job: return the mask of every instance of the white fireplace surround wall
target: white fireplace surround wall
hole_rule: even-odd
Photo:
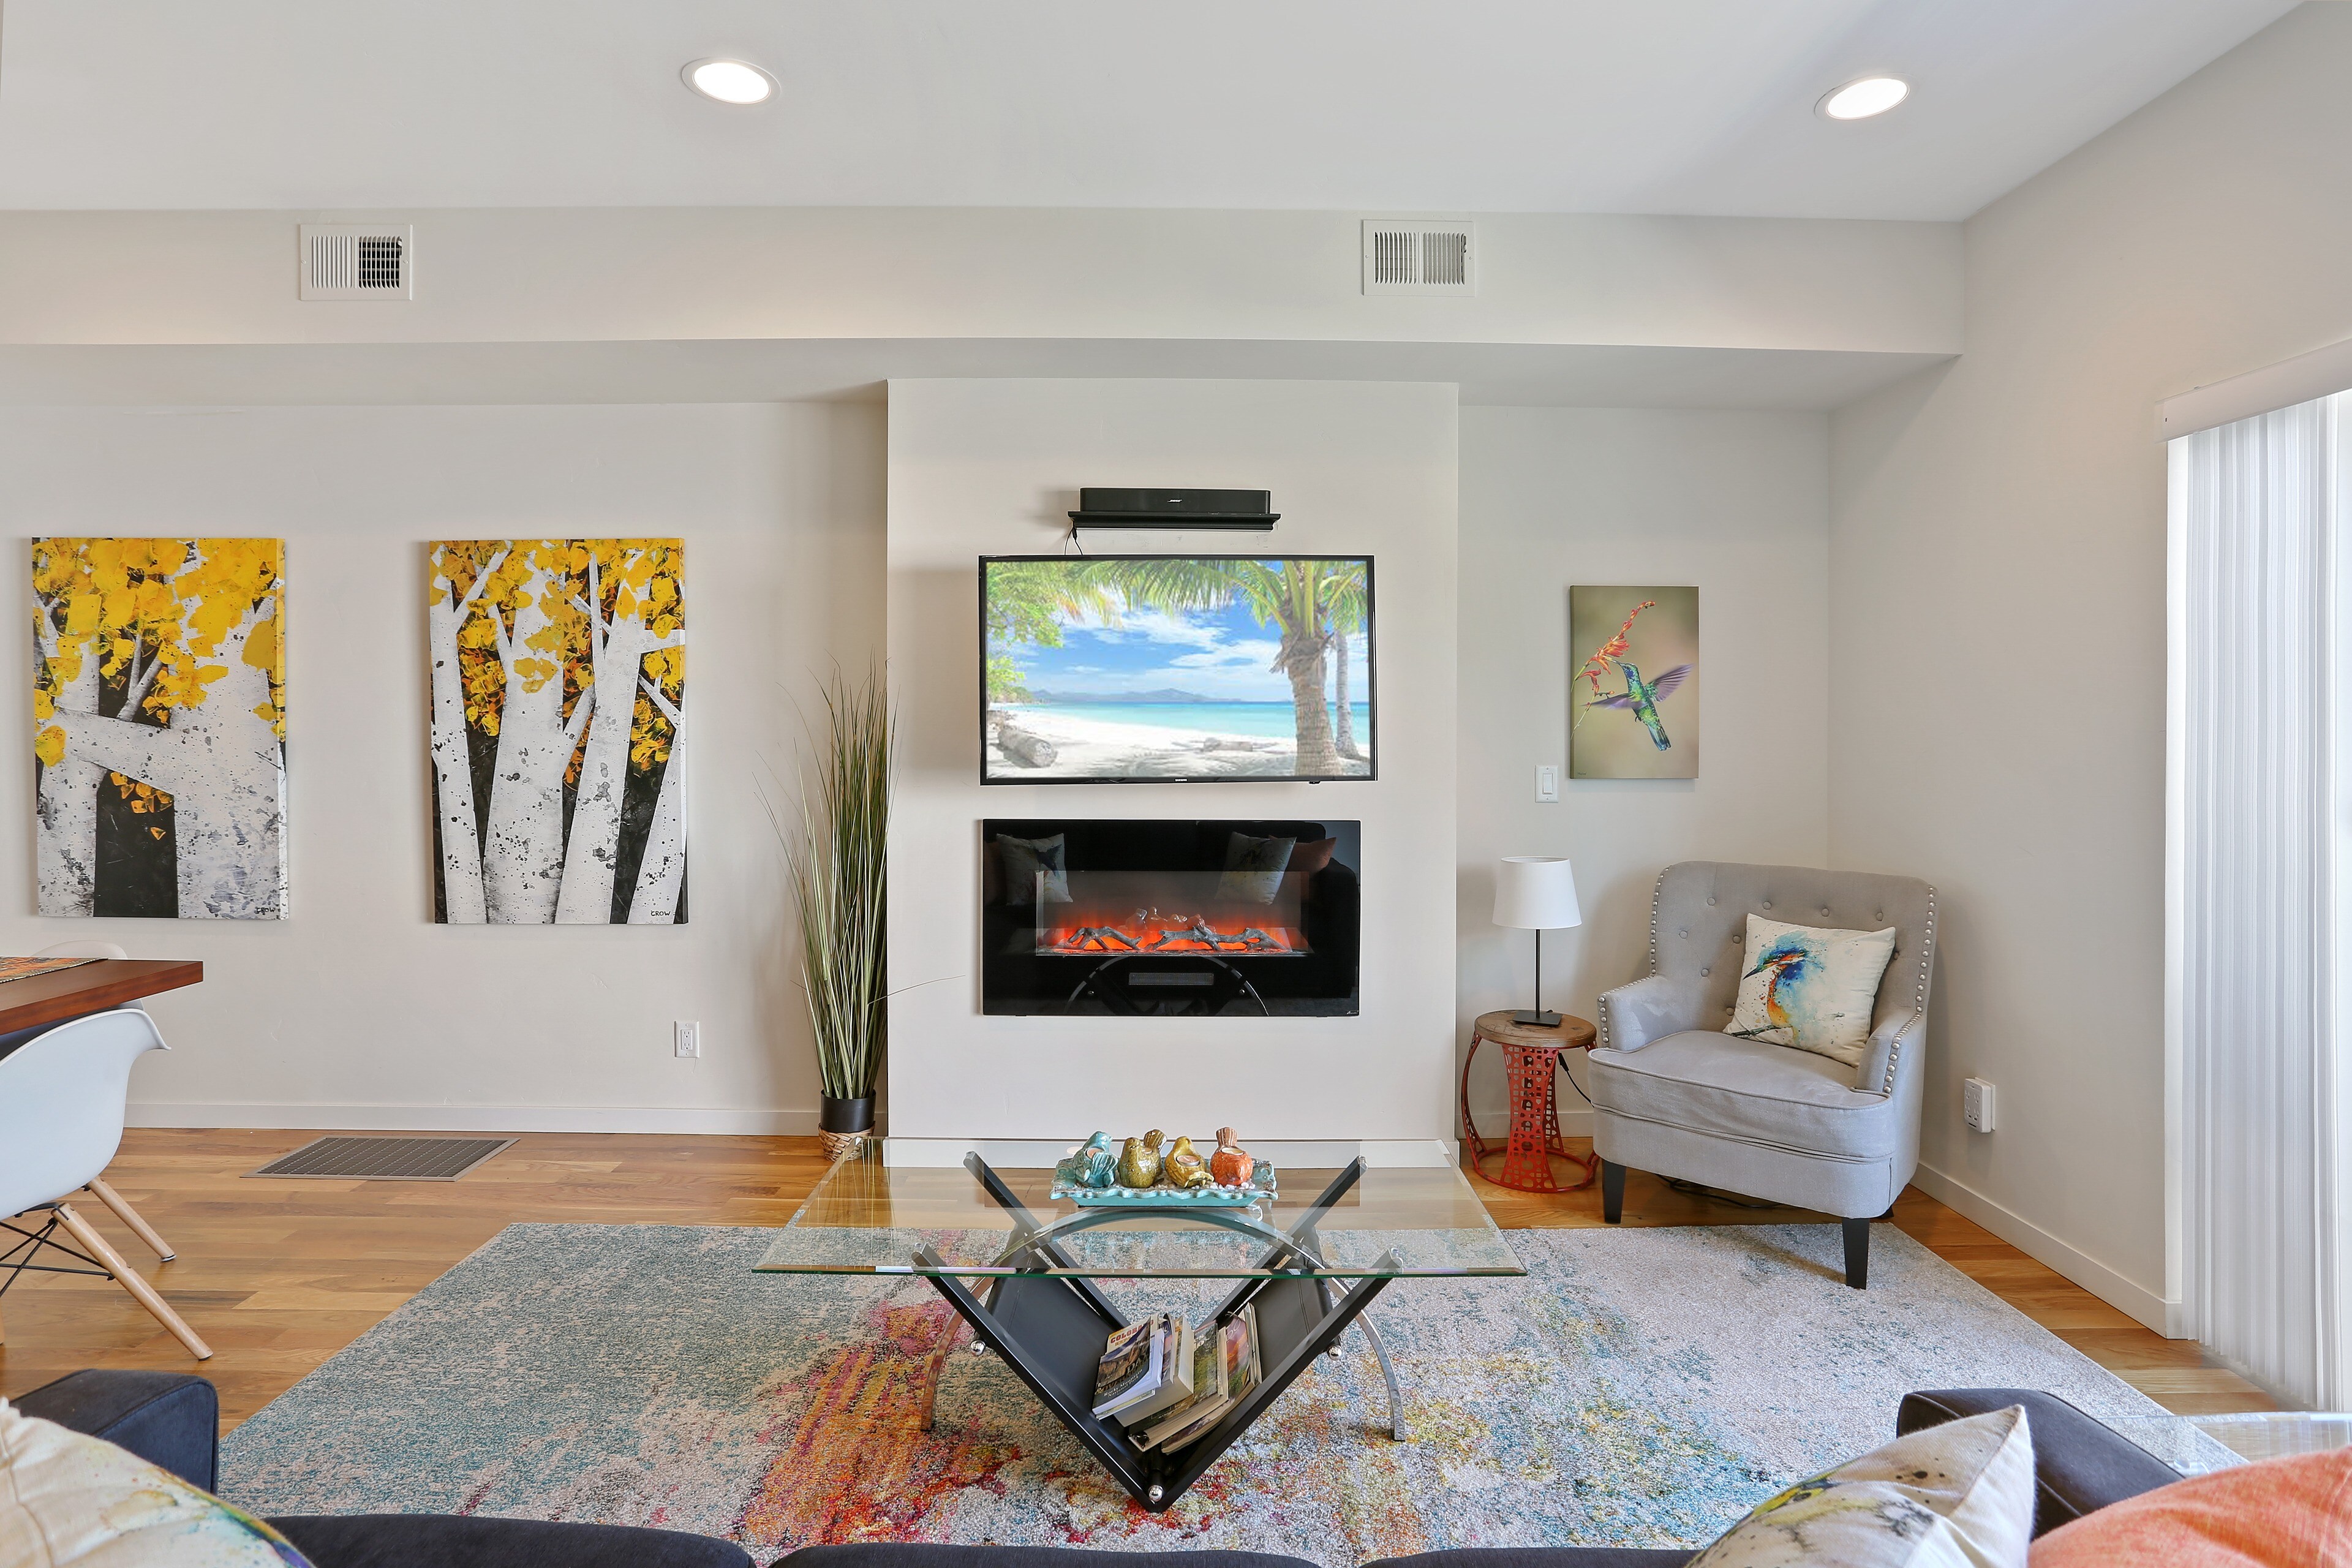
[[[900,704],[901,776],[892,833],[888,1129],[898,1135],[1082,1137],[1094,1129],[1196,1131],[1228,1124],[1259,1138],[1444,1136],[1450,1121],[1455,982],[1456,396],[1451,384],[959,379],[890,384],[887,614],[890,678]],[[1057,550],[1082,484],[1271,488],[1283,520],[1273,535],[1160,534],[1148,547],[1177,553],[1368,553],[1376,557],[1381,778],[1373,782],[982,786],[976,558]],[[985,1016],[980,1012],[977,947],[979,821],[986,816],[1349,817],[1362,822],[1362,1009],[1358,1017],[1145,1019]]]

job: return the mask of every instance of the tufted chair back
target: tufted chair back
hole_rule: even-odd
[[[1933,971],[1935,891],[1927,883],[1907,877],[1814,868],[1695,861],[1671,865],[1660,874],[1654,897],[1650,949],[1651,973],[1698,983],[1703,987],[1707,1026],[1720,1028],[1732,1014],[1743,959],[1747,917],[1751,912],[1783,923],[1860,931],[1896,930],[1895,947],[1879,987],[1872,1022],[1873,1030],[1909,1012],[1927,1008]]]

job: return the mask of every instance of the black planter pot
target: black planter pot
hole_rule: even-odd
[[[847,1099],[821,1094],[820,1115],[820,1129],[822,1132],[840,1134],[856,1134],[871,1131],[873,1125],[874,1097],[870,1094],[856,1099]]]

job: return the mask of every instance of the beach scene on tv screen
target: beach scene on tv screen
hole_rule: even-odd
[[[1373,752],[1370,572],[1368,559],[1064,558],[983,562],[986,777],[1007,782],[1144,778],[1340,778],[1370,776]]]

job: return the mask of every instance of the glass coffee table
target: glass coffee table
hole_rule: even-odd
[[[2291,1411],[2101,1417],[2102,1423],[2184,1475],[2194,1475],[2269,1458],[2352,1447],[2352,1414]]]
[[[1250,1207],[1089,1206],[1051,1196],[1055,1166],[1074,1142],[871,1139],[834,1164],[754,1268],[769,1272],[925,1277],[959,1314],[931,1352],[920,1398],[926,1429],[940,1370],[962,1324],[996,1353],[1147,1510],[1170,1508],[1351,1324],[1364,1331],[1387,1381],[1391,1436],[1405,1438],[1397,1376],[1365,1308],[1394,1280],[1520,1276],[1526,1272],[1440,1141],[1255,1142],[1251,1153],[1276,1171],[1276,1195]],[[1129,1321],[1098,1285],[1103,1280],[1232,1279],[1234,1287],[1210,1316],[1219,1323],[1254,1308],[1262,1377],[1208,1434],[1173,1453],[1140,1449],[1119,1424],[1093,1416],[1095,1375],[1110,1334]]]

